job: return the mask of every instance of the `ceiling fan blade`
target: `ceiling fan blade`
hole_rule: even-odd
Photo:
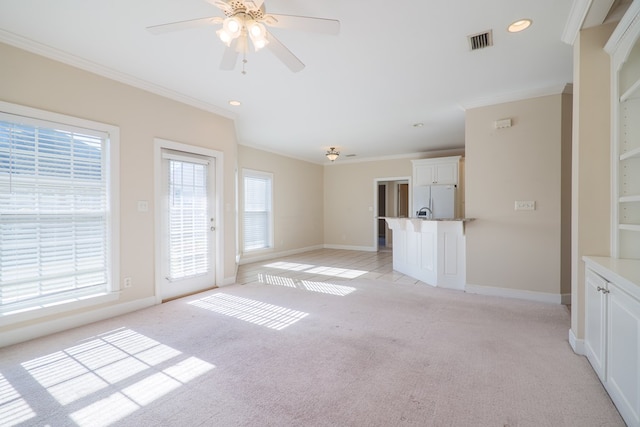
[[[246,7],[250,10],[259,10],[264,2],[264,0],[244,0],[244,3]]]
[[[276,38],[272,34],[267,31],[266,36],[268,43],[266,46],[271,52],[293,72],[298,72],[304,69],[305,65],[285,46]]]
[[[234,39],[229,47],[226,47],[220,64],[220,69],[222,70],[229,71],[234,69],[236,64],[237,60],[239,54],[237,50],[238,39]]]
[[[223,0],[204,0],[207,2],[217,7],[223,11],[231,11],[233,10],[232,6],[225,1]]]
[[[194,28],[211,25],[219,24],[223,22],[223,18],[219,17],[208,17],[206,18],[202,18],[157,25],[153,26],[147,27],[147,30],[154,34],[159,34],[168,32]]]
[[[299,30],[318,33],[335,35],[339,34],[340,28],[340,24],[339,20],[291,15],[271,14],[267,14],[264,18],[263,22],[272,27]]]

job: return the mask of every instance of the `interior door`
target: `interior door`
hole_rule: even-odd
[[[161,217],[162,226],[161,241],[162,260],[161,265],[160,298],[164,300],[186,295],[215,287],[215,237],[216,223],[214,215],[215,209],[215,158],[163,149],[162,154],[162,193],[163,199]]]
[[[408,187],[408,183],[399,183],[398,186],[398,217],[409,217],[409,207],[408,199],[409,201]]]

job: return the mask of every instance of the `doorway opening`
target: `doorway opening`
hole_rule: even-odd
[[[401,177],[399,178],[379,178],[375,180],[375,204],[377,214],[375,218],[374,231],[374,237],[375,245],[378,251],[388,251],[392,250],[392,231],[387,224],[383,217],[409,217],[409,177]]]

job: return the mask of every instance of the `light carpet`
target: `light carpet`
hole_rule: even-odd
[[[325,283],[286,280],[229,286],[0,350],[0,425],[49,426],[506,426],[625,426],[621,418],[586,359],[573,353],[567,341],[570,314],[564,306],[489,297],[416,285],[364,280]]]

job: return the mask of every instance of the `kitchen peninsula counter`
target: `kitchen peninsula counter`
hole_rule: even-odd
[[[464,230],[465,224],[473,220],[473,218],[432,219],[424,217],[384,217],[393,234],[393,268],[397,271],[433,286],[464,290],[466,281],[466,274],[465,237]]]

